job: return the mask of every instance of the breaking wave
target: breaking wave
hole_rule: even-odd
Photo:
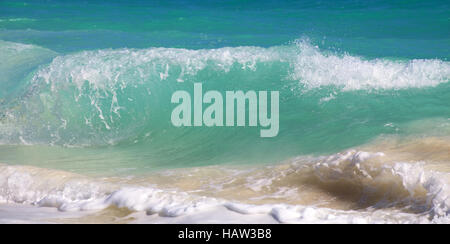
[[[450,75],[450,63],[440,60],[397,60],[379,59],[369,60],[347,54],[338,54],[320,50],[307,41],[301,40],[290,45],[267,48],[253,47],[243,47],[197,50],[166,48],[132,49],[86,51],[55,57],[47,66],[42,63],[56,54],[35,46],[1,42],[0,47],[5,50],[13,51],[16,62],[10,58],[8,63],[0,64],[0,70],[6,70],[4,84],[13,81],[19,81],[23,83],[19,90],[2,101],[0,140],[3,144],[35,144],[77,146],[108,145],[124,142],[129,143],[147,141],[150,134],[158,129],[172,130],[169,119],[172,106],[169,99],[175,90],[192,89],[192,82],[203,82],[207,89],[223,90],[279,90],[283,97],[280,106],[295,116],[291,121],[299,121],[303,118],[314,118],[314,112],[306,112],[303,108],[314,106],[319,108],[325,103],[336,103],[336,119],[346,114],[340,111],[348,108],[348,101],[339,102],[337,97],[356,96],[362,104],[355,104],[354,111],[361,110],[368,106],[374,106],[382,114],[387,114],[390,104],[372,104],[370,93],[391,97],[400,111],[409,109],[405,104],[414,103],[418,96],[436,97],[437,103],[442,103],[445,98],[442,89],[446,90]],[[23,69],[22,60],[36,60]],[[416,120],[425,116],[419,113]],[[304,126],[315,126],[316,122]],[[446,114],[440,110],[436,114]]]

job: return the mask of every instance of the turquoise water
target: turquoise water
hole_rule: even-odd
[[[444,1],[207,1],[61,1],[0,1],[0,161],[12,164],[26,164],[70,170],[96,172],[139,172],[149,170],[221,164],[252,164],[277,162],[300,155],[327,155],[368,143],[381,136],[438,135],[446,132],[435,128],[450,118],[450,3]],[[195,82],[202,82],[205,90],[257,90],[280,91],[280,132],[276,138],[259,138],[259,128],[206,128],[175,128],[169,119],[174,105],[170,103],[171,95],[178,90],[192,91]]]
[[[258,46],[267,47],[287,44],[306,35],[322,48],[352,53],[369,57],[433,58],[449,59],[449,1],[357,1],[353,0],[339,1],[191,1],[81,1],[5,1],[0,2],[0,39],[8,41],[35,44],[61,53],[110,48],[131,48],[170,47],[194,49],[207,49],[231,46]]]

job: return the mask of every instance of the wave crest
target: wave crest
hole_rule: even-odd
[[[450,81],[450,66],[449,62],[438,60],[427,60],[419,59],[406,61],[382,59],[366,60],[365,59],[347,54],[343,55],[339,55],[321,52],[318,48],[304,41],[297,42],[300,53],[293,61],[294,68],[291,74],[292,79],[299,81],[309,88],[316,88],[326,86],[336,86],[348,90],[385,89],[400,89],[430,87]]]
[[[167,111],[171,111],[170,96],[174,91],[188,87],[193,82],[204,82],[209,88],[217,90],[241,89],[270,90],[279,90],[283,95],[283,101],[295,101],[301,110],[303,101],[297,91],[316,89],[319,97],[315,98],[318,106],[324,102],[335,101],[339,91],[330,94],[329,87],[341,89],[347,91],[366,89],[401,89],[431,87],[448,81],[450,76],[450,63],[438,60],[423,60],[395,61],[383,59],[368,60],[348,55],[339,55],[322,51],[305,41],[300,41],[293,45],[268,48],[252,47],[225,48],[205,50],[195,50],[164,48],[108,50],[88,51],[57,57],[48,65],[40,68],[32,75],[22,96],[9,100],[5,109],[0,115],[2,143],[8,144],[42,144],[75,146],[90,145],[109,145],[126,141],[130,143],[145,140],[147,134],[157,128],[166,128],[170,117]]]

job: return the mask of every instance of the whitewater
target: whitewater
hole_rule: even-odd
[[[37,46],[1,41],[2,69],[2,90],[0,142],[0,178],[0,222],[9,223],[267,223],[449,223],[449,190],[450,132],[449,93],[450,63],[436,59],[393,60],[389,59],[371,59],[323,51],[303,38],[288,45],[267,48],[244,47],[195,50],[167,48],[129,49],[86,51],[65,55]],[[275,140],[268,142],[251,134],[253,130],[230,128],[216,130],[209,128],[182,130],[170,126],[170,94],[181,86],[187,88],[196,80],[204,81],[206,86],[216,89],[264,87],[281,90],[281,132]],[[411,111],[409,105],[417,103],[433,103],[433,107],[420,107]],[[353,139],[348,130],[358,134],[365,140]],[[392,105],[398,109],[396,114],[389,114]],[[329,142],[322,143],[317,137],[328,138]],[[348,103],[349,99],[357,99],[358,103]],[[407,114],[408,120],[397,115]],[[382,103],[373,97],[383,97]],[[28,213],[17,216],[17,211]],[[22,84],[12,86],[11,81]]]
[[[145,0],[110,1],[31,0],[13,1],[0,1],[0,223],[268,223],[273,224],[322,223],[380,223],[435,224],[450,223],[450,5],[446,0],[410,1],[301,0],[216,1],[188,0],[153,1]],[[211,126],[212,112],[205,126],[173,126],[172,113],[178,104],[171,103],[178,90],[194,96],[195,87],[201,87],[203,92],[216,91],[226,100],[227,91],[266,91],[277,96],[273,108],[279,115],[273,122],[273,137],[259,136],[268,123],[259,123],[255,126],[225,126]],[[210,103],[195,111],[204,113]],[[265,115],[273,111],[269,102]],[[253,116],[248,105],[246,115]]]

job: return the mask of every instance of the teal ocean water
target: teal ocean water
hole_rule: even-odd
[[[123,185],[141,187],[156,184],[156,189],[175,188],[183,192],[202,192],[198,195],[248,204],[282,204],[319,206],[324,202],[328,208],[345,211],[375,208],[395,209],[379,219],[416,221],[427,214],[427,221],[437,217],[448,218],[449,207],[446,176],[436,176],[431,170],[448,175],[450,158],[450,3],[446,1],[363,1],[350,0],[326,1],[161,1],[121,0],[101,1],[36,0],[14,1],[0,1],[0,164],[0,201],[79,209],[82,203],[121,193]],[[261,138],[256,127],[173,127],[170,118],[175,105],[171,103],[171,95],[178,90],[193,91],[193,83],[203,83],[203,90],[232,91],[236,90],[280,91],[280,132],[275,138]],[[90,187],[65,181],[69,172],[118,184],[113,187]],[[136,207],[135,196],[129,192],[119,197],[121,201],[101,205],[125,206],[134,211],[149,210]],[[173,206],[147,192],[139,192],[160,205]],[[280,222],[291,222],[300,210],[287,219],[271,214]],[[345,214],[336,222],[347,222],[354,212]],[[241,213],[249,210],[224,204],[229,208]],[[394,193],[387,194],[385,185],[395,185]],[[49,182],[52,175],[58,175],[54,189]],[[370,161],[382,154],[388,159]],[[417,175],[418,179],[406,179],[404,175]],[[191,200],[184,199],[179,201],[190,206]],[[418,164],[425,168],[408,168]],[[361,205],[361,199],[372,199]],[[219,177],[218,170],[228,177]],[[360,177],[369,175],[372,181]],[[354,189],[354,194],[342,189]],[[426,200],[431,196],[437,203]],[[122,183],[131,178],[137,181]],[[304,173],[303,167],[312,167]],[[364,167],[359,163],[368,160]]]

